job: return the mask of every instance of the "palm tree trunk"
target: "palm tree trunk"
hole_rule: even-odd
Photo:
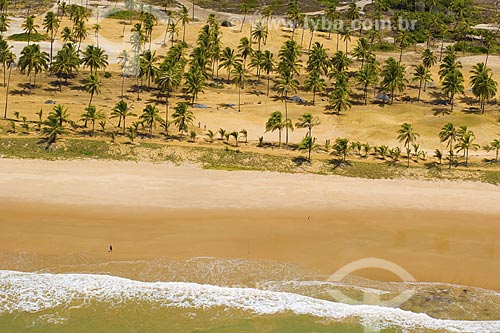
[[[339,47],[339,34],[337,31],[336,36],[336,51],[338,51]]]
[[[314,87],[313,92],[313,97],[312,104],[315,105],[315,100],[316,90]]]
[[[94,93],[92,91],[90,98],[88,106],[90,107],[91,105]]]
[[[468,160],[469,154],[469,150],[468,147],[465,151],[465,156],[466,154],[465,158],[466,156],[465,166],[468,167]]]
[[[187,24],[183,23],[183,43],[185,43],[185,39],[186,29],[186,25]]]
[[[309,43],[308,50],[311,50],[311,47],[314,35],[314,31],[311,31],[311,35]]]
[[[286,128],[285,129],[286,133],[285,140],[285,145],[288,146],[289,131],[288,124],[288,116],[287,99],[287,93],[285,93],[285,101],[284,99],[285,107],[285,124]]]
[[[241,112],[241,86],[239,83],[238,88],[238,112]]]
[[[422,84],[422,79],[420,82],[418,94],[417,101],[420,101],[421,92]]]
[[[125,75],[124,71],[122,71],[122,75],[121,90],[121,98],[123,101],[124,95],[124,87]]]
[[[279,132],[279,147],[281,147],[281,136],[282,130],[280,127]]]
[[[53,32],[51,35],[50,55],[50,65],[52,65],[53,53],[53,45],[54,41]]]
[[[450,143],[449,159],[449,168],[450,170],[452,165],[453,159],[453,148],[452,150],[451,145]]]
[[[4,117],[5,119],[7,115],[8,103],[8,98],[9,92],[10,80],[12,68],[12,64],[9,68],[9,72],[7,84],[6,91],[5,102],[4,113]],[[498,154],[498,151],[497,152]]]
[[[168,135],[168,120],[169,102],[169,91],[167,90],[165,97],[166,103],[165,120],[165,125],[166,135]]]
[[[268,80],[267,89],[267,97],[269,97],[270,89],[270,75],[271,74],[267,73],[267,82]]]
[[[124,114],[123,119],[123,135],[125,134],[126,128],[126,117]]]
[[[5,88],[6,84],[6,63],[4,60],[3,65],[3,85]]]

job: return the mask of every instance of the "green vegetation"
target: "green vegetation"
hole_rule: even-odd
[[[16,41],[22,41],[26,42],[29,40],[32,42],[38,42],[51,40],[47,34],[35,33],[33,33],[29,34],[24,32],[22,33],[14,34],[8,37],[9,40]]]
[[[107,18],[116,19],[128,20],[132,19],[136,19],[140,16],[140,12],[139,11],[131,10],[117,10],[112,12],[107,15]]]

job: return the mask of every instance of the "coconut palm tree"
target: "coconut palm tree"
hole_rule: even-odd
[[[253,48],[252,47],[252,43],[247,37],[243,37],[242,39],[241,37],[240,43],[238,46],[239,55],[237,57],[239,56],[243,61],[243,69],[246,69],[246,62],[247,58],[252,56],[254,52]],[[236,64],[237,63],[233,64],[236,65]]]
[[[357,74],[356,77],[356,84],[363,87],[363,92],[364,104],[367,105],[368,93],[368,87],[378,84],[378,68],[376,63],[371,62],[365,64]]]
[[[53,54],[53,44],[55,39],[55,35],[56,35],[60,24],[60,20],[59,19],[55,13],[51,11],[50,11],[45,15],[44,20],[42,25],[44,29],[50,36],[50,62],[49,60],[50,65],[52,64]]]
[[[345,45],[345,53],[348,54],[348,44],[351,40],[352,34],[352,30],[346,25],[344,25],[338,33],[339,33],[342,40],[344,41]]]
[[[478,144],[474,143],[475,136],[473,132],[469,130],[466,130],[462,133],[461,134],[457,144],[455,145],[455,149],[457,149],[457,152],[463,151],[465,155],[465,166],[468,167],[469,156],[469,152],[470,150],[474,150],[474,151],[478,150],[480,146]]]
[[[407,156],[407,168],[410,165],[411,151],[410,147],[412,146],[419,134],[415,132],[412,125],[408,123],[403,123],[398,131],[398,137],[399,142],[404,142],[405,148],[406,146]]]
[[[62,49],[57,52],[51,67],[51,71],[57,75],[59,80],[59,90],[62,91],[62,84],[61,80],[63,76],[67,80],[72,74],[72,73],[77,71],[81,62],[79,57],[78,52],[72,44],[65,44]]]
[[[100,79],[96,73],[91,73],[85,82],[84,87],[86,91],[86,92],[90,94],[90,97],[88,105],[89,106],[91,105],[94,95],[98,95],[100,92],[102,83]]]
[[[69,27],[64,27],[61,32],[61,37],[63,41],[64,44],[70,43],[74,43],[75,41],[73,34],[73,33]]]
[[[151,139],[153,135],[153,129],[156,125],[157,122],[162,122],[162,119],[159,114],[159,109],[155,106],[157,105],[147,104],[139,118],[143,123],[143,124],[149,128],[149,134]]]
[[[247,80],[247,75],[246,71],[241,63],[237,63],[232,71],[233,75],[233,83],[237,86],[238,90],[238,112],[242,111],[241,110],[241,90]]]
[[[265,125],[266,132],[273,132],[277,130],[278,130],[279,136],[279,147],[281,147],[281,141],[282,131],[284,127],[288,127],[287,128],[292,126],[291,121],[285,121],[281,112],[279,111],[274,111],[270,116]]]
[[[444,125],[439,134],[440,141],[442,142],[446,142],[449,149],[449,168],[450,170],[453,162],[454,149],[454,145],[456,141],[459,137],[459,133],[458,129],[454,127],[455,126],[451,123],[446,123],[448,124]]]
[[[398,35],[396,39],[396,43],[397,43],[400,49],[399,63],[400,62],[401,64],[403,50],[407,47],[412,44],[413,40],[411,35],[408,31],[404,30],[398,31]]]
[[[325,79],[322,78],[319,71],[317,70],[312,70],[314,71],[310,71],[304,83],[304,89],[307,91],[312,91],[313,93],[313,98],[312,103],[314,106],[315,102],[315,97],[317,92],[321,93],[325,90],[326,86],[326,84]]]
[[[221,58],[221,62],[219,66],[219,68],[224,68],[226,69],[228,74],[227,81],[230,82],[230,76],[231,72],[236,64],[242,62],[241,58],[235,53],[234,49],[229,48],[231,47],[227,47],[222,51]]]
[[[500,139],[494,139],[490,144],[485,146],[484,149],[487,151],[495,150],[495,160],[496,164],[498,162],[500,147]]]
[[[352,104],[350,98],[352,92],[347,81],[347,74],[344,73],[337,75],[336,81],[334,85],[334,88],[331,93],[329,100],[330,107],[335,111],[338,116],[341,112],[346,111],[351,108]]]
[[[463,83],[464,81],[463,76],[460,70],[457,69],[453,71],[448,73],[445,77],[442,83],[442,88],[443,92],[447,95],[451,103],[451,110],[453,112],[455,95],[461,93],[459,94],[464,94],[464,87]]]
[[[320,42],[315,42],[312,48],[308,59],[306,68],[309,73],[314,70],[319,71],[321,75],[327,75],[329,71],[330,61],[327,54],[328,50],[324,48],[323,44],[319,43]]]
[[[181,83],[183,66],[179,61],[174,65],[161,67],[159,73],[157,77],[156,82],[160,91],[164,93],[166,106],[165,111],[165,115],[166,133],[168,136],[168,121],[169,101],[170,93],[175,89],[179,87]]]
[[[126,72],[129,68],[130,70],[131,58],[129,52],[126,50],[122,50],[120,54],[118,56],[118,64],[120,65],[121,69],[121,74],[122,78],[121,83],[121,93],[120,98],[122,99],[124,98],[125,88],[124,90],[125,82]]]
[[[136,114],[135,114],[130,111],[130,107],[128,105],[124,100],[120,100],[114,107],[111,113],[110,119],[111,118],[119,118],[118,128],[122,125],[123,132],[123,136],[125,134],[126,126],[126,118],[129,116],[136,116]]]
[[[92,26],[92,30],[94,31],[94,36],[96,39],[96,46],[99,47],[99,33],[102,28],[101,24],[97,23],[96,23]]]
[[[84,21],[77,21],[74,26],[73,30],[73,34],[74,38],[78,41],[78,51],[80,51],[81,43],[85,40],[88,35],[88,30],[86,26]]]
[[[273,58],[273,54],[270,50],[266,50],[263,55],[261,65],[260,65],[262,69],[266,72],[267,78],[267,95],[269,98],[270,86],[270,73],[274,71],[275,69],[275,63]]]
[[[10,56],[11,51],[13,47],[8,44],[7,41],[0,37],[0,62],[2,63],[3,67],[3,85],[5,88],[6,84],[6,72],[7,61]]]
[[[493,75],[490,68],[486,67],[484,63],[477,63],[470,72],[471,73],[470,82],[472,89],[473,94],[479,99],[481,112],[483,114],[486,102],[496,96],[497,88],[497,82],[492,79]]]
[[[331,78],[335,76],[339,73],[342,73],[348,70],[349,65],[353,62],[352,61],[347,55],[347,54],[342,51],[337,51],[331,59],[330,61],[331,67],[331,71],[329,75]]]
[[[23,30],[27,35],[27,41],[29,46],[30,44],[31,35],[34,33],[37,33],[37,29],[40,27],[36,24],[35,23],[35,16],[33,15],[29,15],[22,24],[22,26],[21,26]]]
[[[463,67],[462,66],[461,62],[458,60],[455,49],[452,47],[448,46],[446,49],[445,53],[445,57],[443,58],[443,62],[441,63],[439,72],[438,73],[441,81],[450,73],[457,71],[455,70],[459,70]]]
[[[356,45],[353,50],[353,55],[357,60],[361,62],[360,67],[360,69],[363,68],[364,63],[367,58],[372,54],[370,44],[366,38],[362,37],[357,41]]]
[[[297,89],[299,84],[298,80],[294,77],[292,72],[284,72],[280,73],[276,86],[276,88],[284,104],[285,112],[285,123],[287,124],[289,123],[288,110],[287,104],[289,93],[294,93]],[[287,126],[285,128],[285,145],[288,146],[289,128],[291,127]]]
[[[345,138],[337,138],[333,146],[332,145],[333,150],[333,154],[337,155],[338,156],[342,156],[342,162],[345,163],[346,161],[347,154],[349,151],[350,146],[349,144],[349,140]]]
[[[202,72],[198,66],[191,66],[191,67],[184,77],[185,79],[185,89],[186,93],[192,95],[192,103],[194,103],[199,93],[203,93],[205,86],[205,78]]]
[[[4,117],[5,118],[7,117],[8,103],[9,90],[12,67],[16,66],[15,65],[16,56],[13,52],[9,52],[5,57],[5,60],[9,71],[6,89],[5,96]]]
[[[32,44],[24,47],[21,53],[18,64],[18,68],[20,69],[21,73],[25,74],[30,77],[30,90],[31,88],[31,74],[34,74],[33,88],[36,88],[36,75],[40,72],[47,70],[48,66],[49,56],[47,52],[41,50],[39,44]]]
[[[419,85],[417,101],[420,101],[420,97],[422,88],[422,86],[429,82],[433,82],[433,80],[431,76],[430,71],[425,65],[421,64],[422,65],[418,65],[414,66],[414,70],[413,74],[412,81],[418,81]]]
[[[391,93],[391,105],[396,91],[401,92],[405,89],[407,81],[406,76],[406,71],[405,67],[398,62],[392,57],[391,57],[386,60],[381,72],[382,79],[381,86],[382,88]]]
[[[308,130],[306,136],[312,136],[312,128],[316,126],[320,125],[320,121],[318,117],[314,116],[310,113],[304,113],[298,120],[295,124],[296,129],[297,128],[307,128]]]
[[[95,130],[95,122],[99,120],[105,119],[105,115],[102,112],[98,111],[94,105],[90,105],[86,107],[85,112],[81,115],[81,120],[85,122],[85,127],[89,120],[92,124],[91,136],[92,136]]]
[[[190,20],[188,10],[184,5],[182,5],[178,13],[179,17],[179,20],[182,24],[183,32],[183,43],[185,43],[186,27]]]
[[[187,104],[181,102],[176,104],[175,110],[172,116],[173,118],[173,122],[177,127],[181,135],[182,136],[184,132],[187,132],[189,125],[191,125],[195,119],[194,113],[189,109]]]
[[[278,70],[281,73],[288,72],[292,75],[298,75],[301,67],[301,59],[300,61],[301,53],[301,49],[297,42],[290,40],[286,40],[282,46],[278,54],[279,59]]]
[[[299,144],[297,148],[299,150],[303,151],[307,151],[308,155],[307,160],[310,161],[311,161],[311,154],[312,150],[313,150],[319,146],[315,144],[316,140],[316,139],[311,137],[311,136],[306,135]]]
[[[84,66],[89,67],[91,73],[96,74],[99,69],[105,69],[109,64],[108,60],[108,56],[103,49],[100,48],[93,45],[88,45],[85,49],[82,55],[81,61]]]
[[[430,68],[436,64],[437,58],[435,55],[433,51],[427,48],[422,53],[422,57],[421,55],[422,62],[425,67],[430,69]]]
[[[260,52],[261,48],[261,45],[262,41],[266,39],[268,35],[268,32],[267,27],[263,26],[262,22],[257,22],[253,30],[251,35],[253,39],[257,41],[258,45],[258,49]]]
[[[0,16],[0,36],[3,36],[3,33],[7,31],[9,29],[10,25],[10,20],[6,14],[5,13],[1,13]]]
[[[58,104],[60,105],[55,106],[49,115],[49,118],[54,118],[61,127],[62,127],[64,123],[69,122],[69,115],[66,108],[62,105]]]
[[[147,88],[148,91],[150,91],[151,85],[151,79],[153,79],[154,81],[158,69],[156,65],[158,59],[156,56],[156,51],[154,51],[146,50],[140,57],[140,70],[142,75],[146,75],[146,79],[148,83]]]
[[[45,122],[44,121],[44,126],[43,130],[46,135],[46,139],[49,146],[57,141],[57,137],[61,135],[65,132],[63,125],[59,123],[55,117],[49,116]]]

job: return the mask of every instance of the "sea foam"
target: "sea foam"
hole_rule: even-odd
[[[395,326],[404,329],[428,329],[445,330],[449,332],[496,333],[500,332],[500,321],[467,321],[435,319],[425,314],[409,312],[399,309],[368,305],[349,305],[322,300],[292,293],[245,288],[232,288],[182,282],[144,282],[106,275],[84,274],[64,274],[30,273],[11,271],[0,271],[0,314],[23,312],[36,312],[53,308],[91,300],[107,302],[114,304],[137,300],[152,302],[165,307],[199,308],[222,307],[248,311],[258,314],[268,315],[289,312],[301,315],[310,315],[323,318],[334,319],[358,318],[362,324],[378,328]]]

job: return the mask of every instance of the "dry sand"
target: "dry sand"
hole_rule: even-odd
[[[27,253],[52,256],[79,255],[107,260],[133,260],[163,258],[177,259],[203,256],[273,260],[298,264],[328,275],[351,261],[367,257],[380,257],[398,263],[421,281],[437,281],[500,289],[500,245],[497,239],[500,233],[500,195],[497,186],[476,183],[450,182],[422,182],[403,180],[365,180],[328,176],[296,175],[255,172],[233,172],[201,170],[193,166],[176,167],[166,164],[132,163],[93,161],[62,161],[0,160],[0,200],[3,204],[0,219],[0,254]],[[359,274],[380,279],[397,279],[380,271],[369,270]],[[0,269],[12,269],[20,267],[8,262],[1,262]],[[112,254],[106,252],[108,244],[115,246]],[[23,267],[28,270],[38,267],[34,264]]]

